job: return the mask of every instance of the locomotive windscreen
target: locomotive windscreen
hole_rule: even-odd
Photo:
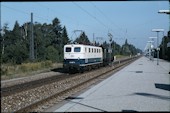
[[[74,50],[74,52],[80,52],[81,50],[81,48],[79,47],[75,47]]]
[[[66,52],[71,52],[71,47],[66,47],[66,51],[65,49]]]

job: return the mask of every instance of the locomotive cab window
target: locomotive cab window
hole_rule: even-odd
[[[65,49],[66,52],[71,52],[71,47],[66,47],[66,51]]]
[[[81,50],[81,48],[79,47],[75,47],[74,50],[74,52],[80,52]]]

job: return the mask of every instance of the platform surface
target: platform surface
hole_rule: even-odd
[[[159,60],[159,65],[157,65],[157,60],[151,61],[147,58],[146,57],[142,57],[140,58],[121,70],[105,80],[96,85],[92,87],[88,90],[74,98],[75,99],[71,99],[65,100],[68,102],[67,103],[51,112],[84,112],[82,111],[91,112],[107,112],[116,111],[120,112],[139,111],[170,111],[170,73],[169,75],[170,63],[168,62],[163,60]]]

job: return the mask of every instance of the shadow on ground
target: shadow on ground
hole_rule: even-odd
[[[155,83],[155,87],[160,89],[170,91],[170,84],[163,84]]]
[[[65,68],[53,68],[55,69],[51,69],[51,71],[56,72],[62,73],[66,73],[67,72],[63,69]]]
[[[79,72],[76,70],[71,71],[67,72],[67,71],[63,69],[65,68],[55,68],[50,70],[54,72],[64,73],[67,74],[65,73],[69,74],[67,73],[71,74],[75,74]]]
[[[152,98],[161,99],[165,100],[170,101],[170,96],[159,95],[155,94],[147,93],[137,92],[129,95],[131,96],[136,95],[148,97]]]
[[[123,110],[120,112],[137,112],[139,111],[131,110]]]

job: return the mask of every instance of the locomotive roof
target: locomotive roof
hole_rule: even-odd
[[[85,46],[93,47],[97,47],[102,48],[98,46],[91,45],[79,44],[67,44],[64,46],[68,46],[66,45],[70,46],[74,45]]]

